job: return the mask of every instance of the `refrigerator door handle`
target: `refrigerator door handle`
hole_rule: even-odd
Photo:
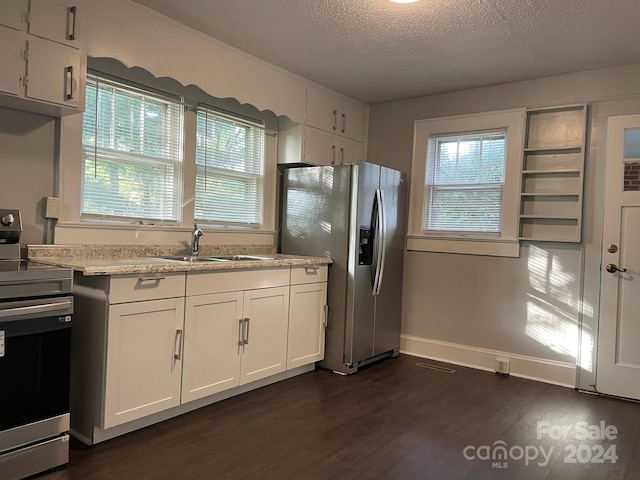
[[[372,233],[376,243],[376,252],[374,252],[375,258],[375,270],[373,282],[372,295],[377,295],[379,290],[378,286],[380,281],[382,254],[382,246],[384,234],[383,233],[383,216],[381,190],[376,188],[374,200],[374,210],[376,214],[375,231]]]
[[[379,189],[380,195],[379,209],[381,212],[380,219],[381,217],[380,240],[380,257],[378,266],[379,272],[376,295],[380,294],[384,274],[384,270],[386,258],[387,242],[386,208],[385,204],[384,193],[383,189]]]

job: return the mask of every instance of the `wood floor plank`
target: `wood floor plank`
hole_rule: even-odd
[[[347,377],[319,370],[235,397],[90,448],[72,441],[70,463],[65,469],[41,475],[41,480],[110,479],[202,479],[319,480],[344,478],[360,480],[465,479],[635,479],[640,469],[640,457],[636,452],[640,439],[640,404],[580,393],[570,389],[456,366],[453,374],[417,367],[416,363],[425,359],[403,355],[375,364]],[[552,452],[547,463],[540,465],[541,457],[526,464],[524,459],[508,458],[506,468],[496,468],[492,461],[479,459],[467,460],[463,454],[465,447],[490,447],[502,440],[508,447],[543,448]],[[575,440],[575,431],[566,439],[537,438],[539,421],[553,426],[598,425],[600,421],[618,427],[619,435],[614,441]],[[568,448],[580,445],[587,447],[616,445],[617,463],[565,463]]]

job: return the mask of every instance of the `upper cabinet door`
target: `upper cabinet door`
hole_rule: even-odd
[[[8,28],[0,27],[0,44],[2,47],[0,50],[0,65],[3,65],[0,69],[0,92],[18,96],[22,90],[22,79],[24,74],[23,47],[23,42],[20,32],[15,31]]]
[[[78,9],[75,2],[64,0],[30,0],[29,23],[28,33],[73,47],[79,48],[80,28],[80,21]]]
[[[366,118],[367,116],[366,107],[352,100],[347,99],[313,87],[307,87],[307,98],[305,124],[319,129],[362,142],[364,142],[366,134]]]
[[[0,24],[17,30],[21,30],[24,23],[24,20],[27,9],[26,0],[0,0]]]
[[[78,51],[55,43],[32,37],[29,41],[29,55],[27,65],[27,74],[28,78],[26,94],[27,97],[73,108],[79,108],[83,103],[83,89],[81,83],[81,58]]]
[[[329,132],[338,133],[338,122],[340,115],[338,108],[336,97],[322,90],[310,87],[307,87],[307,98],[305,124]]]
[[[364,142],[366,134],[366,111],[359,107],[345,103],[341,105],[341,112],[338,121],[338,133],[341,135],[360,142]]]

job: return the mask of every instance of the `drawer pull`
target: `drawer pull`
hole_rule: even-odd
[[[306,266],[304,267],[306,275],[307,274],[317,274],[317,272],[319,269],[319,267],[314,265],[309,265],[311,266]]]
[[[160,282],[160,281],[165,279],[167,277],[140,277],[138,280],[139,283],[148,282]]]

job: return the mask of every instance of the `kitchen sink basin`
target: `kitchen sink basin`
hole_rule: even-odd
[[[225,260],[219,260],[215,257],[201,256],[179,255],[174,256],[168,256],[158,257],[167,260],[172,260],[184,262],[195,263],[210,262],[223,261]]]
[[[208,257],[220,261],[265,261],[274,260],[274,257],[269,256],[255,255],[230,254],[228,255],[217,255]]]
[[[229,255],[196,256],[189,255],[161,256],[162,259],[192,263],[215,262],[245,261],[263,261],[274,260],[275,257],[256,255],[227,254]]]

